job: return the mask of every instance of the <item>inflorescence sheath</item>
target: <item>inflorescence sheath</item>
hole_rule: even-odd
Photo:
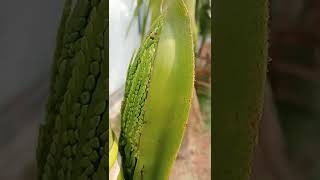
[[[124,171],[126,179],[131,179],[133,175],[136,164],[138,153],[138,147],[139,141],[141,134],[142,127],[144,123],[144,109],[145,103],[148,93],[149,84],[152,73],[152,69],[154,62],[160,35],[162,29],[163,23],[163,18],[161,15],[153,25],[150,32],[143,42],[142,45],[135,56],[132,59],[129,66],[127,74],[127,78],[125,88],[124,100],[122,104],[121,115],[121,128],[120,141],[119,143],[124,165]]]

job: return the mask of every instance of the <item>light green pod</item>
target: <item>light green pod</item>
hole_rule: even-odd
[[[194,59],[192,35],[190,18],[183,0],[176,0],[167,4],[168,9],[156,20],[152,27],[150,32],[142,44],[129,66],[126,83],[124,99],[121,112],[121,131],[119,144],[121,153],[123,160],[123,167],[126,180],[134,179],[157,180],[168,179],[172,165],[177,155],[183,136],[188,117],[194,81]]]

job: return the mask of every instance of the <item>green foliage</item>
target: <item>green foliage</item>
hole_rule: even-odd
[[[197,23],[198,29],[199,34],[205,39],[207,36],[211,34],[211,1],[209,0],[197,0],[196,3],[195,18]]]
[[[129,25],[128,30],[129,31],[133,22],[133,21],[136,17],[139,21],[139,29],[141,36],[141,41],[143,41],[145,37],[145,33],[148,27],[147,24],[150,17],[151,23],[152,25],[154,22],[161,13],[161,9],[162,1],[167,1],[165,0],[136,0],[137,4],[134,11],[134,15]],[[142,22],[140,22],[140,19],[142,19]]]
[[[54,59],[50,92],[47,107],[47,115],[44,123],[40,128],[37,151],[38,171],[38,179],[48,180],[79,179],[106,179],[108,172],[107,168],[108,150],[107,133],[108,129],[107,114],[108,68],[108,20],[108,0],[95,0],[91,1],[85,0],[78,0],[72,9],[72,1],[66,0],[65,8],[58,33],[56,52]]]
[[[185,5],[186,3],[187,10],[190,16],[192,29],[193,33],[194,42],[198,42],[197,41],[198,32],[205,39],[209,33],[210,35],[211,29],[211,4],[210,0],[184,0]],[[156,19],[161,13],[162,10],[166,8],[166,5],[171,1],[165,0],[137,0],[137,5],[134,11],[134,16],[129,26],[130,29],[132,23],[135,18],[142,19],[142,21],[139,25],[140,32],[143,41],[145,34],[147,27],[147,22],[149,17],[152,25]]]

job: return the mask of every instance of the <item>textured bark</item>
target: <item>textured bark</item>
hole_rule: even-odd
[[[47,115],[44,123],[40,128],[37,151],[38,179],[48,180],[81,179],[107,179],[108,145],[107,135],[108,131],[107,111],[108,87],[108,52],[108,0],[80,0],[75,2],[74,8],[71,8],[71,1],[66,1],[66,8],[58,34],[56,51],[54,59],[50,93],[47,108]]]

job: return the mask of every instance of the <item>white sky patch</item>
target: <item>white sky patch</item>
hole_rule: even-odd
[[[138,23],[136,19],[129,31],[127,38],[126,35],[129,24],[133,17],[134,5],[131,0],[110,0],[109,5],[110,9],[109,14],[109,96],[120,88],[124,85],[127,71],[128,65],[132,56],[134,49],[139,47],[140,41],[140,36],[138,30]]]

